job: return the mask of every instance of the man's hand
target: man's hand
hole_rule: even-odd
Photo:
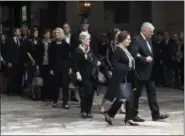
[[[101,62],[99,60],[97,63],[97,66],[100,66],[101,64]]]
[[[12,68],[12,63],[9,62],[8,64],[8,68]]]
[[[80,73],[78,72],[76,73],[77,79],[78,81],[82,81],[82,78]]]
[[[153,60],[151,56],[147,56],[149,57],[146,57],[145,61],[149,63],[153,61]]]
[[[69,75],[73,74],[72,73],[72,68],[70,68],[69,71]]]
[[[54,75],[54,74],[53,70],[50,70],[49,74],[50,72],[50,75]]]

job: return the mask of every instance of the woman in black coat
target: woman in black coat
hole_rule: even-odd
[[[39,32],[37,28],[34,28],[31,32],[31,38],[29,42],[30,43],[24,46],[28,46],[24,48],[27,48],[25,49],[26,53],[28,59],[25,59],[25,60],[28,65],[28,82],[29,88],[33,94],[32,95],[32,99],[37,100],[39,99],[38,93],[34,91],[36,90],[34,88],[33,90],[32,81],[32,80],[36,71],[39,71],[39,47],[41,43],[41,42],[38,36]]]
[[[49,63],[50,75],[52,75],[54,79],[52,85],[53,83],[52,99],[53,103],[52,107],[56,107],[57,105],[58,100],[60,92],[59,90],[61,85],[62,86],[63,100],[63,108],[65,109],[69,109],[68,103],[69,99],[69,87],[68,89],[69,83],[69,78],[70,60],[70,48],[69,44],[65,42],[64,38],[64,34],[63,29],[59,28],[56,28],[56,41],[55,41],[50,45],[49,50]]]
[[[114,67],[112,77],[109,84],[108,89],[104,97],[110,101],[114,101],[110,109],[105,112],[105,121],[112,125],[111,117],[112,118],[114,118],[117,112],[120,108],[123,103],[123,99],[127,98],[126,99],[126,110],[125,123],[127,123],[130,125],[134,125],[134,126],[138,125],[138,124],[132,121],[132,117],[133,105],[132,107],[133,101],[132,95],[133,97],[133,90],[127,90],[127,88],[123,90],[120,85],[122,83],[129,83],[133,84],[135,76],[133,71],[135,67],[135,62],[133,58],[127,49],[131,41],[130,36],[130,34],[126,31],[122,31],[118,36],[118,44],[113,56],[113,63]]]
[[[97,60],[90,47],[90,36],[88,32],[81,32],[79,36],[81,43],[77,48],[76,50],[74,62],[75,68],[75,70],[74,70],[76,74],[78,82],[79,82],[79,91],[81,99],[81,117],[84,118],[93,118],[91,112],[93,101],[94,91],[96,87],[97,75],[98,73],[97,68],[101,63],[98,61]]]

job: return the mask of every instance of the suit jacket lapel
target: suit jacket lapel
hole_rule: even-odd
[[[148,39],[148,41],[150,48],[151,46],[151,52],[150,50],[145,39],[143,38],[141,34],[140,33],[140,37],[143,45],[145,45],[146,51],[147,49],[149,53],[153,56],[153,54],[152,51],[153,53],[152,45]]]

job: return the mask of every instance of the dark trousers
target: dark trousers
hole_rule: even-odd
[[[94,91],[94,86],[91,80],[85,80],[84,82],[83,80],[81,84],[80,82],[79,95],[80,93],[81,104],[80,102],[81,106],[81,113],[91,113],[92,105],[93,105]]]
[[[165,65],[164,68],[164,72],[166,85],[172,87],[173,86],[174,76],[174,67],[169,65]]]
[[[69,87],[68,89],[69,85],[69,78],[67,70],[66,72],[55,72],[53,78],[54,76],[54,84],[53,84],[54,86],[54,90],[52,91],[53,95],[53,102],[56,103],[58,102],[58,100],[60,92],[60,86],[62,87],[62,91],[63,103],[64,105],[68,103],[69,99]]]
[[[51,99],[51,90],[52,92],[51,88],[51,84],[49,70],[49,66],[47,65],[43,65],[42,67],[41,65],[40,72],[41,70],[41,75],[43,79],[44,84],[41,90],[41,99],[44,99],[42,100],[47,99]]]
[[[185,85],[184,84],[184,60],[182,60],[182,63],[181,61],[179,68],[180,66],[180,74],[181,82],[181,86]]]
[[[120,90],[124,92],[124,96],[126,100],[125,107],[126,112],[125,121],[127,121],[133,118],[133,91],[131,90],[127,90],[125,89],[124,91],[124,87],[123,89],[121,85],[120,84],[120,89],[121,89],[123,90]],[[116,114],[120,108],[121,106],[124,102],[122,100],[118,99],[116,99],[113,103],[110,108],[107,112],[107,113],[110,117],[114,118]]]
[[[19,64],[21,65],[13,65],[11,69],[9,69],[9,75],[8,79],[9,77],[8,84],[7,92],[8,94],[12,93],[15,93],[19,95],[21,94],[23,90],[22,89],[22,79],[24,68],[23,70],[23,65]]]
[[[157,101],[155,86],[153,82],[149,80],[147,81],[140,81],[138,80],[136,84],[136,90],[134,92],[134,109],[133,116],[137,116],[138,114],[139,98],[140,98],[142,94],[142,89],[144,85],[146,87],[147,95],[148,100],[150,109],[152,113],[151,112],[152,116],[152,117],[156,117],[160,115],[159,110],[158,104]]]
[[[160,63],[156,63],[154,67],[155,73],[155,78],[154,76],[155,80],[155,85],[164,85],[165,81],[164,72],[164,70],[161,64]]]

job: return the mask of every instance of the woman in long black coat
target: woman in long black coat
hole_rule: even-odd
[[[90,36],[88,32],[82,32],[81,34],[80,32],[79,38],[81,42],[81,44],[77,47],[74,60],[75,70],[74,70],[76,74],[80,89],[79,90],[80,95],[81,99],[81,114],[82,118],[91,118],[93,117],[91,113],[92,106],[93,102],[94,91],[96,88],[97,75],[98,73],[97,66],[99,66],[101,64],[97,59],[93,53],[90,47]]]
[[[105,95],[105,98],[110,101],[114,101],[110,109],[105,112],[105,121],[112,125],[111,117],[112,118],[114,118],[117,112],[120,108],[123,103],[123,99],[127,98],[126,99],[126,110],[125,123],[127,123],[130,125],[134,125],[134,126],[138,125],[137,123],[133,122],[132,117],[133,107],[132,103],[133,105],[133,91],[131,87],[129,91],[129,88],[121,88],[120,84],[123,83],[129,83],[133,85],[135,76],[134,74],[135,62],[133,58],[127,49],[131,41],[130,36],[130,34],[126,31],[122,31],[118,36],[118,43],[119,43],[114,53],[113,58],[113,63],[114,67],[112,77],[109,84],[108,89]]]

